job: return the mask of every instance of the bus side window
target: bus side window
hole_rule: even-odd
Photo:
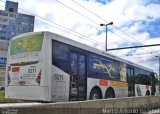
[[[61,61],[60,63],[60,61],[55,59],[55,61],[54,59],[52,63],[54,63],[52,64],[59,68],[65,72],[68,72],[67,65],[68,64],[64,61],[65,62]]]
[[[151,85],[151,81],[150,72],[146,71],[145,73],[147,74],[145,74],[146,78],[146,85]]]
[[[65,44],[61,43],[57,41],[54,41],[53,39],[52,44],[52,64],[59,68],[65,72],[68,72],[67,62],[68,60],[68,46]]]
[[[55,41],[53,41],[52,44],[52,59],[55,58],[55,59],[66,60],[68,59],[68,46],[62,43]]]

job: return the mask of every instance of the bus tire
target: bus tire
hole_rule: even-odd
[[[110,89],[107,89],[105,96],[105,98],[115,98],[115,94],[113,89],[112,88],[108,88]]]
[[[148,89],[146,92],[146,96],[150,96],[150,93]]]
[[[90,96],[90,100],[98,99],[102,99],[102,95],[101,90],[97,87],[98,88],[93,88],[91,91]]]

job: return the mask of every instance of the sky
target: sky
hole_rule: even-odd
[[[160,0],[24,0],[11,0],[19,3],[19,13],[23,13],[33,15],[35,15],[35,26],[34,31],[48,31],[53,32],[80,42],[101,50],[105,50],[106,28],[99,25],[102,23],[107,24],[112,21],[114,25],[107,25],[107,48],[110,49],[123,47],[144,45],[159,44],[160,40],[160,31],[159,33],[160,27]],[[160,56],[160,45],[155,47],[151,47],[134,49],[121,50],[113,51],[107,51],[107,52],[115,55],[122,58],[139,64],[152,69],[158,73],[159,65],[159,58],[155,56]],[[5,0],[0,0],[0,9],[4,11]]]

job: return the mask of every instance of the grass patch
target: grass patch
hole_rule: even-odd
[[[11,99],[5,98],[5,94],[0,92],[0,103],[15,102],[17,101],[15,99]]]

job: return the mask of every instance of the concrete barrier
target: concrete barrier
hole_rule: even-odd
[[[1,107],[0,112],[2,114],[105,114],[118,113],[119,109],[121,109],[122,114],[127,113],[129,112],[123,112],[124,110],[129,109],[131,109],[126,111],[131,111],[132,109],[149,108],[153,108],[154,104],[155,106],[160,105],[160,96],[150,96],[148,97],[131,97],[123,98],[105,99],[100,100],[84,101],[67,102],[57,103],[47,103],[32,105],[28,105],[27,107],[26,103],[24,106],[23,104],[19,105],[10,105]],[[7,111],[11,113],[6,113]]]

